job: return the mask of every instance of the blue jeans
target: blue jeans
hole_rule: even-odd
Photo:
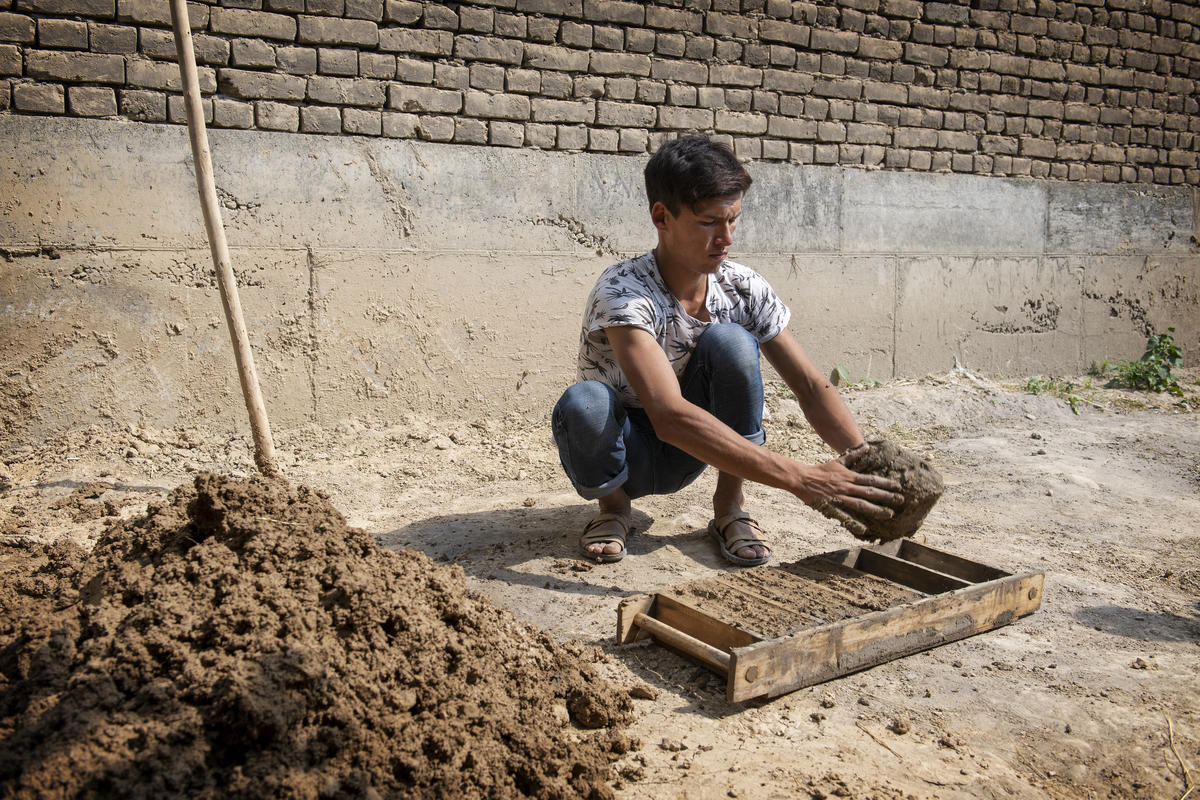
[[[588,380],[569,387],[556,405],[552,415],[553,432],[563,468],[577,491],[585,500],[603,497],[621,487],[630,498],[675,492],[695,480],[708,465],[683,451],[658,439],[644,409],[623,406],[615,392],[603,382]],[[737,324],[713,324],[702,334],[680,380],[681,394],[687,400],[705,409],[754,444],[762,444],[766,438],[762,427],[763,385],[757,340],[746,330]]]

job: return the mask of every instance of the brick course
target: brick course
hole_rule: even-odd
[[[643,154],[677,134],[698,129],[732,145],[741,158],[1075,180],[1200,183],[1200,9],[1184,3],[1078,0],[1053,4],[996,0],[967,4],[910,0],[841,0],[836,5],[776,0],[646,3],[627,0],[479,0],[457,3],[416,0],[206,0],[187,4],[207,116],[216,126],[420,139],[481,145]],[[10,0],[0,12],[0,112],[124,117],[147,122],[184,122],[168,5],[160,0]]]

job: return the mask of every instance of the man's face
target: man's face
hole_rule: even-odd
[[[664,253],[660,254],[694,270],[711,273],[716,271],[729,252],[741,210],[741,193],[703,201],[692,208],[681,206],[679,214],[673,216],[663,203],[656,203],[651,212],[654,223],[659,232],[659,244]]]

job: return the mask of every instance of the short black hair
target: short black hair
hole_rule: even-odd
[[[644,174],[648,201],[651,208],[658,202],[662,202],[673,216],[677,216],[683,204],[692,210],[700,203],[714,198],[746,193],[753,180],[728,146],[699,135],[692,135],[668,141],[654,155],[645,167]]]

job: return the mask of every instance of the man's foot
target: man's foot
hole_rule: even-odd
[[[617,562],[626,555],[626,540],[632,524],[630,516],[614,513],[601,513],[591,520],[585,528],[579,540],[581,549],[585,556],[601,563]]]
[[[738,510],[711,521],[707,531],[717,542],[723,556],[732,563],[742,566],[756,566],[766,563],[771,557],[770,543],[762,537],[763,531],[756,521],[745,511]]]

